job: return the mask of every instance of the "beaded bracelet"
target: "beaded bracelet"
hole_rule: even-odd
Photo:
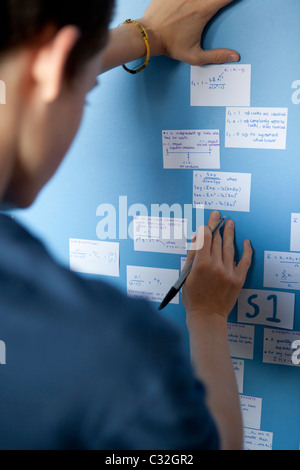
[[[136,25],[141,33],[141,34],[146,46],[146,58],[144,63],[136,69],[130,69],[125,65],[123,65],[123,68],[128,72],[132,74],[136,74],[140,72],[147,67],[148,64],[150,59],[150,51],[149,40],[148,35],[144,27],[134,20],[128,19],[122,24],[128,24],[132,23]]]

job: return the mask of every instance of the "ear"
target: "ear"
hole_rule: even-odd
[[[57,99],[62,89],[65,67],[70,53],[80,37],[80,30],[74,26],[66,26],[59,30],[51,40],[40,47],[35,56],[32,68],[32,76],[35,82],[39,87],[42,98],[45,102],[51,103]]]

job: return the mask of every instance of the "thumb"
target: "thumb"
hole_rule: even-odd
[[[221,48],[217,49],[205,50],[197,48],[199,49],[193,58],[193,62],[199,64],[197,65],[214,64],[229,63],[233,62],[237,62],[241,59],[239,55],[236,51],[229,49]]]

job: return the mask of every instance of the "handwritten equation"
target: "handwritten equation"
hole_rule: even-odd
[[[287,123],[288,112],[287,108],[235,108],[229,107],[226,111],[225,147],[234,148],[278,149],[286,149]]]
[[[187,250],[187,219],[159,217],[134,216],[134,249],[137,251],[144,251],[164,253],[182,254],[186,254]]]
[[[251,84],[251,65],[239,64],[227,64],[219,65],[211,64],[213,65],[195,66],[191,66],[191,106],[250,106]]]
[[[194,171],[193,178],[193,203],[194,207],[200,206],[204,205],[204,208],[218,210],[227,210],[249,212],[250,208],[251,178],[251,174],[245,173],[210,172],[209,172]]]
[[[163,164],[165,169],[195,169],[220,168],[220,141],[219,130],[166,130],[162,132],[163,152]]]
[[[137,266],[127,266],[127,296],[134,298],[143,298],[153,302],[161,302],[174,283],[175,283],[179,276],[179,270],[156,268]],[[179,304],[178,293],[170,303]]]
[[[300,253],[282,252],[264,251],[264,287],[271,287],[285,289],[300,290]]]
[[[69,239],[69,253],[70,269],[77,272],[90,274],[105,275],[119,277],[119,243],[114,242],[98,241],[78,239]]]

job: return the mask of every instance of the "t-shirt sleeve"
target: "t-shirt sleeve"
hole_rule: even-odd
[[[124,309],[131,312],[126,315],[127,320],[120,327],[120,338],[115,337],[115,348],[119,350],[115,363],[118,361],[117,371],[111,370],[111,374],[118,374],[114,387],[109,394],[106,413],[102,413],[95,394],[91,404],[90,415],[93,424],[89,428],[89,444],[93,449],[118,450],[178,450],[219,449],[219,439],[216,425],[205,403],[205,389],[202,383],[195,378],[188,354],[185,349],[181,332],[172,324],[164,319],[145,302],[132,302]]]

